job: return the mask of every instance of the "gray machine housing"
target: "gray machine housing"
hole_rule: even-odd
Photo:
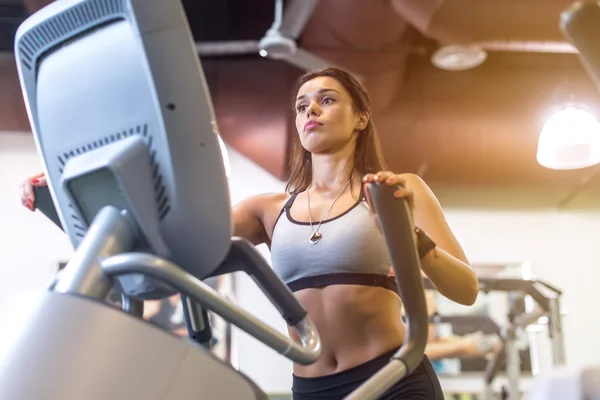
[[[98,208],[78,202],[70,196],[72,180],[87,173],[86,186],[97,186],[102,179],[116,191],[125,185],[110,182],[110,174],[94,176],[103,165],[120,169],[119,173],[113,173],[114,179],[122,179],[126,160],[94,162],[105,145],[142,139],[148,149],[152,185],[150,194],[142,179],[138,188],[120,195],[121,203],[135,203],[137,212],[158,218],[135,218],[151,252],[172,260],[200,279],[214,273],[228,252],[232,230],[229,191],[222,182],[226,179],[213,108],[199,59],[190,49],[193,45],[183,8],[177,1],[151,0],[70,0],[54,2],[30,17],[19,27],[15,42],[15,53],[26,105],[39,152],[43,158],[50,189],[62,224],[74,247],[79,246]],[[138,276],[135,281],[125,282],[125,290],[144,298],[157,298],[173,292]],[[95,203],[99,205],[115,201],[108,190],[98,190]],[[138,169],[130,175],[129,188],[135,188],[136,174],[145,172]],[[149,202],[130,198],[140,192]],[[79,166],[67,168],[68,161],[76,161]],[[198,237],[193,233],[209,231],[208,235]],[[103,87],[93,83],[102,76]]]
[[[9,354],[0,354],[0,397],[4,400],[36,399],[53,400],[73,400],[136,399],[152,400],[167,399],[245,399],[267,400],[267,396],[248,378],[192,343],[181,339],[140,319],[93,300],[49,291],[43,295],[34,311],[23,325],[11,325],[9,329],[19,331],[20,336]]]

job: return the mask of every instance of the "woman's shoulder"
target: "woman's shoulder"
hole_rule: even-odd
[[[264,214],[282,208],[291,196],[289,193],[281,192],[283,193],[266,193],[256,194],[248,197],[239,202],[234,208],[249,208],[255,211],[256,214]]]

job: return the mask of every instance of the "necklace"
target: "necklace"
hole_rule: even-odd
[[[310,198],[309,189],[306,190],[307,198],[307,203],[309,219],[309,223],[312,231],[313,231],[309,238],[309,242],[314,245],[318,243],[322,239],[323,235],[319,231],[320,227],[322,223],[328,216],[332,208],[337,201],[345,191],[352,179],[352,176],[334,200],[323,217],[321,219],[315,230],[313,227],[312,218],[310,204]]]

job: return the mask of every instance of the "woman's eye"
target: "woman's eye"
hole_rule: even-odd
[[[304,105],[300,105],[296,107],[298,113],[299,112],[304,112],[306,110],[306,106]]]
[[[328,104],[334,101],[333,99],[327,97],[323,99],[322,103],[324,104]]]

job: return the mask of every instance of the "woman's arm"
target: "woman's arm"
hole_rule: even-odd
[[[232,212],[232,216],[234,223],[234,236],[245,238],[255,245],[261,244],[265,242],[267,237],[263,225],[263,218],[265,207],[273,197],[273,195],[265,194],[261,195],[256,195],[245,199],[233,207]],[[21,200],[24,206],[32,210],[36,209],[34,186],[43,193],[49,191],[45,177],[42,173],[24,181],[21,187]],[[50,217],[56,212],[53,203],[47,203],[41,209],[42,212]]]
[[[468,343],[460,339],[455,340],[447,341],[436,341],[427,343],[426,347],[424,352],[428,357],[432,361],[445,358],[462,358],[468,348]]]
[[[234,223],[234,236],[240,237],[245,239],[256,245],[266,243],[268,238],[265,230],[263,221],[266,207],[272,201],[273,194],[262,194],[249,197],[243,200],[234,206],[232,210],[232,216]]]
[[[413,174],[403,174],[402,178],[406,181],[406,185],[413,193],[413,213],[415,225],[424,231],[438,245],[422,261],[422,269],[425,274],[440,293],[451,300],[464,305],[472,305],[477,298],[479,287],[477,277],[471,268],[463,250],[450,228],[446,220],[439,202],[432,191],[421,178]]]
[[[500,337],[490,335],[486,335],[479,331],[463,336],[454,336],[446,338],[442,338],[428,342],[425,349],[425,353],[430,359],[434,360],[444,358],[475,358],[482,357],[489,353],[498,351],[502,344]]]

